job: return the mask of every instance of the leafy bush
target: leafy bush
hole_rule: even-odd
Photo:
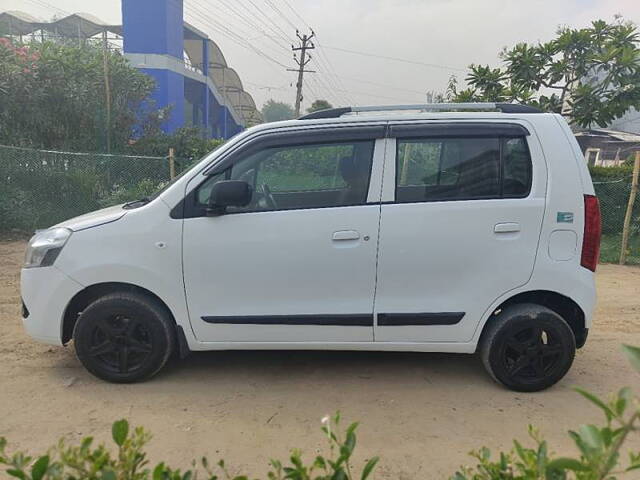
[[[170,148],[174,149],[175,156],[178,163],[178,170],[181,171],[191,166],[197,161],[224,143],[224,139],[212,139],[208,138],[201,129],[194,127],[185,127],[177,130],[171,134],[166,134],[160,131],[148,132],[128,147],[128,152],[133,155],[162,156],[167,156]]]
[[[0,144],[73,151],[105,151],[109,134],[112,150],[122,152],[131,137],[134,127],[145,129],[157,128],[165,111],[155,109],[150,97],[155,88],[155,80],[136,69],[120,52],[108,51],[106,57],[109,67],[109,79],[111,94],[111,118],[108,126],[105,108],[104,53],[101,45],[89,42],[80,44],[74,41],[14,43],[5,38],[0,40]]]
[[[79,446],[69,446],[62,441],[48,453],[35,459],[20,452],[12,455],[6,453],[7,441],[0,437],[0,465],[6,465],[6,474],[24,480],[189,480],[198,478],[199,474],[210,480],[216,480],[221,477],[227,480],[249,480],[246,476],[231,476],[222,459],[213,467],[206,458],[202,458],[197,468],[182,471],[160,463],[151,468],[143,449],[151,437],[143,428],[137,427],[131,433],[127,420],[118,420],[112,426],[112,436],[118,451],[114,454],[103,445],[94,446],[92,437],[85,438]],[[349,463],[356,444],[356,423],[351,424],[343,434],[339,429],[341,415],[337,414],[332,419],[324,418],[322,429],[330,442],[329,456],[318,455],[311,463],[304,463],[300,450],[293,450],[287,465],[277,460],[271,460],[271,470],[267,475],[269,480],[325,480],[354,480],[354,469]],[[368,460],[356,477],[360,480],[366,480],[379,460],[375,457]]]
[[[640,451],[630,453],[628,462],[622,466],[621,453],[622,447],[630,434],[637,433],[640,423],[640,398],[634,396],[629,388],[622,388],[619,392],[605,401],[582,389],[575,390],[603,411],[606,419],[605,426],[583,425],[576,431],[569,432],[580,453],[579,458],[559,457],[554,459],[548,444],[534,427],[529,427],[530,435],[535,444],[535,448],[527,448],[514,440],[514,447],[509,453],[500,453],[498,460],[493,460],[490,452],[486,447],[472,453],[479,463],[473,468],[464,468],[453,476],[451,480],[569,480],[614,480],[627,473],[640,471]],[[640,372],[640,348],[625,346],[624,349],[635,369]]]
[[[589,171],[594,182],[601,181],[609,181],[623,179],[627,179],[630,183],[633,170],[633,165],[621,165],[623,166],[615,167],[589,166]]]
[[[604,426],[584,425],[569,433],[579,451],[579,458],[555,457],[538,431],[530,426],[529,431],[534,444],[532,449],[514,440],[514,447],[509,453],[501,453],[495,461],[486,447],[471,454],[477,461],[476,467],[463,467],[449,479],[458,480],[615,480],[629,473],[634,474],[640,471],[640,451],[630,453],[626,462],[621,459],[622,448],[629,436],[640,431],[640,398],[634,396],[629,388],[624,388],[605,401],[584,390],[575,389],[584,397],[602,410],[606,420]],[[79,446],[69,446],[63,441],[43,455],[35,459],[20,452],[11,455],[7,453],[7,441],[0,437],[0,465],[5,465],[7,475],[23,480],[192,480],[203,477],[209,480],[248,480],[247,476],[231,476],[222,459],[213,467],[205,457],[195,468],[182,471],[160,463],[150,468],[144,448],[151,436],[139,426],[131,432],[127,420],[119,420],[112,425],[112,436],[118,451],[113,453],[103,445],[94,446],[92,437],[85,438]],[[325,416],[322,428],[330,446],[328,455],[318,455],[312,462],[305,462],[300,450],[293,450],[288,463],[271,460],[271,469],[266,475],[270,480],[366,480],[372,473],[379,459],[373,456],[357,473],[350,463],[355,448],[357,423],[351,424],[343,433],[340,428],[340,413],[331,418]],[[640,371],[640,348],[625,346],[624,350],[636,370]]]

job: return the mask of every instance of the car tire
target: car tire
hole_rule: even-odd
[[[115,383],[133,383],[151,378],[165,365],[173,350],[176,343],[176,335],[174,322],[166,308],[157,301],[144,295],[133,292],[119,292],[106,295],[94,301],[82,311],[74,328],[73,338],[77,356],[86,369],[98,378]]]
[[[543,390],[553,385],[563,378],[573,363],[576,347],[574,334],[564,319],[553,311],[543,306],[534,304],[517,304],[505,308],[492,319],[481,337],[480,354],[485,367],[491,376],[498,382],[515,391],[530,392]]]

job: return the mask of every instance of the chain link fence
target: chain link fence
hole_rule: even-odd
[[[30,232],[94,210],[141,198],[152,193],[170,181],[170,157],[154,157],[46,151],[14,147],[0,146],[0,233],[13,232]],[[175,159],[175,173],[180,173],[188,162]]]
[[[620,255],[624,222],[629,198],[631,191],[632,180],[630,176],[614,180],[599,181],[597,177],[593,179],[595,192],[599,199],[602,217],[602,227],[601,262],[610,263],[618,263]],[[640,197],[635,203],[632,213],[629,234],[629,241],[627,251],[626,264],[640,264]]]
[[[13,147],[0,146],[0,233],[16,231],[29,233],[39,228],[44,228],[72,217],[101,208],[137,199],[149,195],[171,180],[170,157],[152,157],[45,151]],[[631,176],[624,178],[600,181],[594,177],[594,186],[600,201],[603,221],[602,257],[602,262],[618,262],[624,221],[631,187]],[[640,265],[640,199],[637,199],[632,217],[627,263]],[[174,159],[174,170],[177,175],[192,164],[192,160]]]

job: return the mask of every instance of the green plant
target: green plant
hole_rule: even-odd
[[[640,41],[636,25],[616,17],[611,24],[599,19],[586,28],[574,29],[565,26],[558,30],[556,37],[547,42],[535,44],[520,43],[501,52],[504,68],[479,65],[471,65],[469,74],[466,78],[469,88],[456,92],[455,101],[514,101],[535,105],[542,109],[567,115],[574,124],[586,127],[592,124],[603,126],[620,117],[631,107],[640,107]]]
[[[88,42],[84,43],[56,41],[16,43],[2,37],[0,41],[0,144],[73,151],[104,151],[109,137],[113,152],[122,151],[127,145],[135,127],[146,130],[157,128],[165,111],[156,109],[149,98],[155,87],[154,79],[136,69],[121,53],[109,51],[106,56],[109,68],[109,80],[111,95],[111,116],[108,126],[105,104],[104,58],[102,46]]]
[[[308,113],[312,113],[317,111],[329,109],[333,108],[333,107],[327,100],[319,99],[315,100],[307,110]]]
[[[183,127],[170,134],[166,134],[160,131],[148,132],[136,141],[131,143],[127,149],[132,155],[164,156],[168,155],[169,149],[173,147],[176,160],[185,164],[180,166],[186,168],[225,142],[221,139],[209,139],[202,130],[196,127]]]
[[[295,113],[293,107],[283,102],[279,102],[271,99],[266,102],[263,106],[261,110],[263,117],[265,122],[272,122],[276,121],[289,120],[295,118]]]
[[[232,476],[222,459],[213,466],[204,456],[198,464],[187,470],[174,469],[162,462],[151,468],[144,449],[151,437],[143,428],[137,427],[131,432],[127,420],[119,420],[112,424],[112,437],[118,449],[114,454],[103,445],[94,446],[93,438],[89,437],[82,440],[79,446],[69,446],[63,441],[43,455],[35,459],[20,452],[10,455],[6,453],[7,441],[0,437],[0,465],[4,465],[9,476],[23,480],[193,480],[200,478],[211,480],[249,480],[244,475]],[[357,474],[351,463],[351,458],[356,445],[356,423],[351,424],[342,433],[339,413],[332,418],[324,417],[322,429],[328,440],[330,448],[328,456],[318,455],[311,463],[305,463],[300,450],[293,450],[287,464],[273,459],[267,476],[269,480],[367,480],[378,462],[378,457],[370,458]]]
[[[450,479],[452,480],[615,480],[628,473],[640,471],[640,452],[630,452],[626,465],[622,465],[622,448],[629,435],[638,431],[640,427],[640,399],[634,396],[629,388],[623,388],[606,401],[584,390],[577,388],[575,390],[603,411],[606,420],[604,426],[597,426],[592,424],[580,426],[578,430],[568,432],[580,452],[579,458],[567,457],[554,457],[547,443],[536,429],[530,426],[529,433],[535,444],[535,448],[528,448],[514,440],[514,447],[509,453],[500,453],[499,458],[493,461],[490,449],[483,448],[471,454],[479,463],[473,468],[464,467]],[[635,369],[640,372],[640,348],[624,346],[624,350]]]

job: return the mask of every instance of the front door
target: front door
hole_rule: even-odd
[[[200,182],[190,197],[201,208],[206,205],[212,185],[223,179],[243,180],[251,185],[254,191],[251,205],[241,208],[231,208],[221,216],[196,216],[184,220],[183,242],[185,287],[192,327],[198,340],[208,342],[361,342],[373,340],[373,304],[380,207],[380,182],[384,141],[358,136],[356,140],[326,141],[327,134],[315,142],[313,134],[293,145],[284,136],[260,148],[259,139],[237,155],[228,169]]]
[[[546,168],[539,145],[526,129],[518,125],[453,123],[390,128],[394,136],[390,143],[396,155],[389,155],[385,168],[385,183],[393,183],[392,198],[383,198],[377,285],[375,340],[383,342],[469,342],[477,326],[490,305],[503,294],[528,282],[533,270],[545,206]]]

